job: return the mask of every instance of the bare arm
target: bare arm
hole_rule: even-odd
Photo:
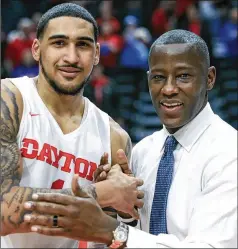
[[[2,80],[1,105],[1,134],[0,138],[1,144],[1,193],[0,197],[1,201],[1,230],[0,235],[2,236],[14,233],[20,233],[31,232],[29,223],[24,221],[24,214],[33,212],[24,208],[24,203],[32,200],[32,193],[61,193],[69,195],[73,195],[71,189],[54,190],[45,188],[20,187],[19,185],[22,177],[22,160],[17,142],[17,134],[19,129],[23,108],[23,101],[20,93],[16,87],[8,80]],[[140,181],[132,179],[125,180],[120,174],[116,174],[114,181],[115,185],[121,182],[125,184],[121,187],[116,186],[118,196],[114,203],[118,205],[118,198],[121,197],[119,203],[127,202],[126,209],[130,211],[131,202],[136,204],[136,200],[133,200],[132,196],[136,187],[141,185]],[[113,204],[112,199],[113,194],[115,194],[115,186],[112,189],[112,180],[89,185],[86,190],[90,192],[95,199],[105,199],[100,196],[106,196],[106,203]],[[123,144],[127,144],[127,155],[130,155],[130,140],[128,143],[123,139],[118,136],[119,143],[115,143],[120,149]],[[96,189],[102,184],[107,186],[103,186],[100,191]],[[120,188],[125,189],[123,188],[128,187],[124,194],[122,192]],[[116,150],[115,145],[112,150]],[[129,199],[125,197],[128,195]]]
[[[118,161],[117,152],[119,149],[123,149],[125,153],[128,161],[123,164],[122,165],[120,161],[120,165],[124,172],[125,173],[129,175],[133,175],[129,168],[131,156],[132,148],[132,143],[130,138],[126,131],[121,128],[117,123],[112,120],[111,121],[111,143],[112,161],[112,165],[119,163]],[[123,218],[126,219],[131,218],[131,216],[132,215],[121,212],[118,211],[118,215]],[[138,222],[135,220],[128,224],[135,226]]]
[[[0,129],[1,135],[0,139],[1,143],[1,193],[0,197],[1,203],[1,231],[0,235],[5,235],[13,233],[30,232],[28,225],[24,222],[23,218],[26,213],[23,206],[24,202],[30,200],[33,193],[44,192],[46,193],[51,192],[58,192],[67,194],[71,194],[71,189],[58,190],[24,187],[18,187],[22,176],[22,161],[16,138],[19,128],[23,107],[22,98],[19,92],[11,82],[7,80],[2,80],[1,101],[1,120]]]
[[[117,164],[118,162],[117,151],[120,149],[124,150],[128,160],[128,163],[130,163],[131,153],[132,149],[132,145],[131,140],[129,136],[126,131],[121,128],[115,121],[111,119],[110,121],[111,135],[111,151],[112,165]]]
[[[120,166],[126,174],[130,174],[128,166],[130,162],[130,161],[132,146],[131,140],[129,136],[126,132],[126,131],[121,128],[113,119],[110,119],[110,123],[111,141],[111,165],[120,164]],[[125,152],[127,159],[127,160],[118,158],[118,150],[121,149]],[[110,209],[109,208],[110,212],[105,212],[107,213],[114,217],[116,217],[117,210]],[[104,194],[105,195],[101,194],[101,196],[105,196],[104,200],[110,200],[112,197],[107,196],[106,190]],[[120,212],[118,213],[125,218],[131,217],[130,215]],[[96,186],[97,192],[99,191],[100,192],[99,186]],[[108,194],[110,193],[110,188],[111,187],[107,188]],[[109,210],[104,208],[104,212],[105,211]],[[100,183],[103,184],[103,182]]]

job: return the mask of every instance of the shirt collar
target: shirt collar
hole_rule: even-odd
[[[211,125],[212,121],[212,120],[215,115],[211,108],[209,103],[207,103],[207,104],[201,112],[191,121],[183,127],[173,134],[173,135],[182,147],[186,149],[189,152],[197,140],[207,128]],[[163,125],[163,135],[164,143],[167,136],[171,135]],[[162,146],[161,150],[164,147]]]

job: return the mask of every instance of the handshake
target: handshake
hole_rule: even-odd
[[[143,199],[144,195],[142,191],[138,190],[138,187],[143,185],[143,180],[134,177],[129,167],[127,158],[123,150],[117,150],[117,164],[111,166],[108,162],[108,156],[106,153],[102,156],[99,167],[94,173],[94,183],[88,186],[80,186],[78,180],[78,175],[75,175],[72,180],[72,195],[67,195],[63,192],[57,193],[41,193],[33,194],[31,202],[27,202],[24,206],[28,213],[24,218],[25,222],[29,225],[31,231],[46,235],[55,236],[62,236],[73,239],[108,243],[112,240],[112,233],[118,225],[118,221],[105,213],[102,208],[107,207],[111,207],[115,209],[126,218],[131,217],[139,219],[137,208],[143,208]]]
[[[94,180],[97,184],[96,188],[98,193],[108,182],[108,187],[105,186],[106,189],[103,189],[104,195],[105,195],[104,199],[110,202],[109,205],[119,211],[126,213],[132,216],[133,218],[138,219],[139,217],[137,209],[143,207],[143,202],[142,200],[144,196],[143,192],[136,188],[143,185],[143,181],[140,179],[134,177],[129,167],[127,158],[123,150],[119,149],[117,153],[117,164],[112,166],[108,162],[108,156],[106,153],[102,156],[99,167],[97,169],[94,174]],[[107,206],[102,199],[98,198],[98,201],[101,207]],[[99,186],[101,181],[106,181]]]

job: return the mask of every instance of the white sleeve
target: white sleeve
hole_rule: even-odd
[[[211,246],[205,243],[188,243],[180,241],[177,237],[173,235],[163,234],[158,235],[158,236],[147,233],[136,228],[132,227],[129,226],[129,234],[127,242],[127,248],[213,248],[213,246]]]
[[[192,214],[190,218],[188,230],[186,238],[184,240],[180,240],[172,234],[161,234],[157,236],[149,234],[134,228],[130,227],[127,244],[127,248],[237,248],[237,158],[227,157],[224,155],[219,155],[210,162],[203,173],[202,185],[204,186],[200,195],[195,202]]]
[[[136,149],[134,148],[136,148],[135,146],[132,150],[130,162],[129,168],[130,168],[134,176],[136,177],[137,174],[136,169],[137,169],[136,164],[137,166],[136,161],[136,157],[137,159],[136,154]]]

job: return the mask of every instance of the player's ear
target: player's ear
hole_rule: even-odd
[[[94,61],[94,66],[98,64],[100,59],[100,45],[97,41],[96,46],[96,51]]]
[[[39,62],[40,58],[40,41],[38,39],[34,39],[32,46],[32,55],[34,59],[38,62]]]

